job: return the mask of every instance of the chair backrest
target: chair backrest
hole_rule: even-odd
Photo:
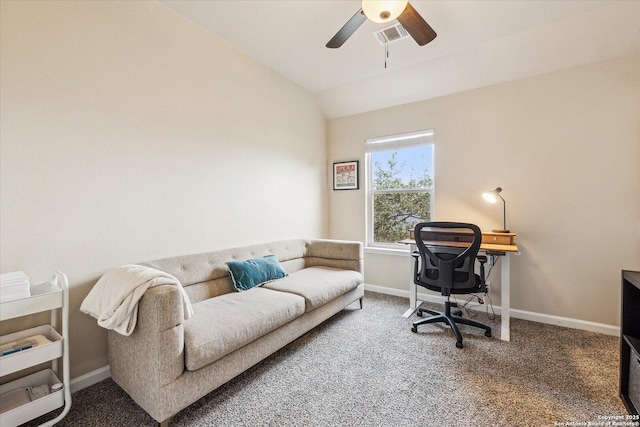
[[[478,285],[475,273],[475,260],[481,245],[482,237],[481,230],[475,224],[451,222],[425,222],[415,225],[414,234],[421,261],[420,268],[416,267],[414,280],[416,284],[423,286],[431,290],[439,290],[444,295],[476,290]],[[444,242],[438,246],[438,241]]]

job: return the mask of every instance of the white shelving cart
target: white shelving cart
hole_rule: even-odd
[[[54,386],[49,394],[4,412],[0,414],[0,427],[14,427],[64,406],[63,411],[55,418],[40,425],[43,426],[52,426],[66,416],[71,406],[68,334],[68,312],[69,308],[68,279],[64,273],[56,272],[50,281],[31,284],[31,297],[0,303],[0,321],[47,311],[51,312],[50,324],[28,329],[0,337],[0,345],[38,335],[43,335],[51,342],[0,357],[0,376],[5,376],[50,361],[51,367],[23,377],[0,386],[0,394],[21,388],[43,385]],[[61,334],[58,328],[58,310],[61,310]],[[59,363],[62,359],[62,381],[60,377]]]

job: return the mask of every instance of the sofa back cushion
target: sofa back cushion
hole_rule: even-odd
[[[234,291],[229,276],[229,270],[225,262],[237,260],[245,260],[264,256],[270,254],[274,254],[286,272],[291,273],[305,268],[305,257],[307,253],[307,242],[303,239],[288,240],[215,251],[167,258],[146,262],[141,264],[172,274],[181,282],[192,303],[198,302]]]

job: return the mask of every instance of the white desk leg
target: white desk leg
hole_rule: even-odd
[[[503,257],[501,267],[501,336],[501,340],[506,341],[510,341],[510,261],[511,255],[508,251]]]
[[[417,285],[413,282],[414,261],[413,256],[410,255],[417,250],[417,246],[415,244],[411,244],[410,246],[409,265],[409,273],[410,271],[409,280],[409,294],[410,304],[409,308],[403,315],[403,317],[408,318],[411,316],[422,303],[422,301],[417,301]]]

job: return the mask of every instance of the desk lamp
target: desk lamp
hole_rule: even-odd
[[[483,193],[483,198],[488,202],[495,204],[499,197],[503,202],[503,230],[492,230],[493,232],[500,233],[509,233],[509,231],[506,227],[506,202],[500,194],[500,192],[503,190],[499,187],[494,189]]]

